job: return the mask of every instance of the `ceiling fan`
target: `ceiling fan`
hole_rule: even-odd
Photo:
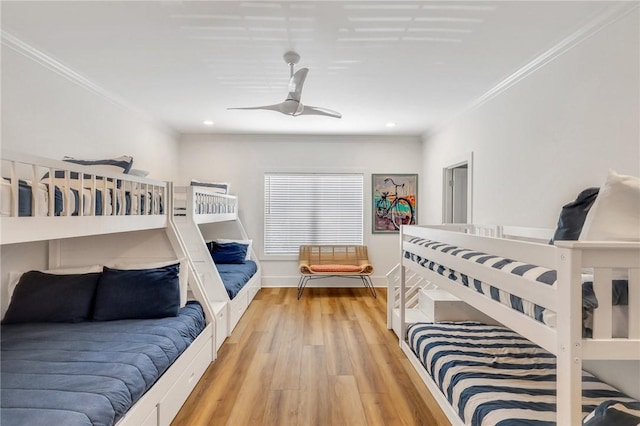
[[[290,51],[284,54],[283,58],[290,68],[290,78],[288,88],[288,95],[284,102],[272,105],[252,107],[245,107],[227,108],[230,110],[270,110],[293,116],[308,115],[320,115],[338,118],[342,117],[341,113],[328,109],[304,105],[300,102],[302,89],[309,70],[308,68],[302,68],[294,73],[294,65],[299,62],[300,56],[296,52]]]

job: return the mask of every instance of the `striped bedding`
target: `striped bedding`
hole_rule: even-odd
[[[449,279],[470,288],[495,300],[538,321],[555,328],[556,324],[556,313],[550,310],[499,289],[491,285],[463,274],[411,252],[405,250],[404,257]],[[468,249],[462,248],[449,244],[417,237],[412,237],[408,242],[464,259],[517,275],[530,281],[535,285],[545,285],[556,286],[557,272],[547,268]],[[592,275],[583,274],[583,304],[584,334],[586,338],[592,333],[588,324],[591,313],[598,305],[592,285]],[[628,281],[624,279],[614,279],[612,283],[612,297],[614,305],[627,305]]]
[[[495,287],[441,265],[421,256],[405,251],[404,257],[417,263],[421,266],[429,269],[458,283],[471,288],[482,294],[487,295],[493,299],[551,327],[556,327],[556,313],[552,311],[499,289]],[[554,286],[558,275],[554,270],[472,250],[458,247],[449,244],[417,237],[413,237],[408,242],[478,263],[518,275],[535,283]]]
[[[465,424],[510,426],[521,425],[555,425],[556,357],[507,328],[471,322],[446,323],[416,323],[409,326],[407,333],[409,345],[456,412]],[[585,416],[595,410],[602,404],[625,403],[627,412],[640,405],[590,374],[583,371],[583,412]],[[618,424],[593,422],[588,424]]]

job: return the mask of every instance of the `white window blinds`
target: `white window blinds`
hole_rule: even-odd
[[[272,255],[289,254],[298,254],[300,245],[315,244],[363,244],[363,174],[344,174],[266,173],[265,178],[265,220],[264,253]]]

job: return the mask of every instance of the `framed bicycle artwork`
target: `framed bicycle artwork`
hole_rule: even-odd
[[[417,210],[418,174],[372,174],[372,200],[373,204],[372,219],[372,233],[398,233],[401,224],[414,225],[417,223]]]

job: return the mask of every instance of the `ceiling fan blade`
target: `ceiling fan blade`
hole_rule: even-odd
[[[229,110],[270,110],[279,112],[288,115],[299,115],[303,108],[302,104],[297,101],[288,99],[283,102],[278,104],[264,106],[250,107],[246,107],[226,108]]]
[[[309,70],[308,68],[302,68],[295,72],[290,79],[288,88],[289,94],[287,99],[290,100],[300,101],[302,89]]]
[[[335,118],[340,118],[342,117],[341,113],[334,111],[329,109],[309,106],[305,105],[301,113],[296,115],[318,115],[329,116]]]
[[[279,104],[251,107],[235,107],[227,108],[227,110],[271,110],[281,112],[283,112],[283,105],[284,104],[280,103]]]
[[[288,87],[288,95],[284,102],[273,105],[250,107],[246,107],[226,108],[229,110],[273,110],[284,114],[293,116],[306,115],[314,115],[327,116],[340,119],[343,116],[338,112],[328,109],[309,106],[305,106],[300,102],[302,90],[309,71],[309,68],[301,68],[293,74],[294,65],[298,63],[299,57],[295,52],[288,52],[283,56],[291,70],[291,75]]]

